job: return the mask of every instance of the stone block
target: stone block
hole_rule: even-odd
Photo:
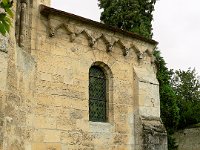
[[[64,109],[60,111],[60,113],[58,117],[56,117],[56,128],[59,130],[74,130],[76,127],[76,120],[74,118],[70,118],[70,110],[66,108],[64,108]]]
[[[118,122],[120,123],[117,123],[115,124],[115,128],[116,132],[123,134],[128,134],[130,132],[129,125],[130,124],[125,124]]]
[[[59,143],[61,141],[60,138],[60,131],[58,130],[45,130],[43,131],[44,135],[44,142]]]
[[[52,81],[52,75],[44,72],[40,72],[40,79],[46,81]]]
[[[77,129],[79,129],[85,131],[89,131],[89,124],[88,119],[89,121],[88,114],[87,117],[84,117],[85,120],[81,119],[76,120],[76,125]]]
[[[101,133],[109,133],[113,131],[113,125],[109,123],[97,122],[89,122],[89,130],[90,132]]]
[[[63,150],[61,148],[61,144],[55,143],[33,143],[32,146],[32,150]]]
[[[35,115],[34,118],[33,127],[38,128],[38,129],[42,128],[45,129],[43,128],[50,129],[56,129],[56,117],[49,116],[45,116],[45,114],[43,115]]]

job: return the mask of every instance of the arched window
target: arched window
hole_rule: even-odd
[[[92,66],[89,71],[89,119],[90,121],[99,122],[105,122],[107,121],[106,104],[106,93],[107,89],[106,84],[106,77],[103,70],[100,67],[96,66]]]

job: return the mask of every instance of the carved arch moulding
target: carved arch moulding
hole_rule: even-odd
[[[129,47],[124,44],[120,38],[115,38],[114,40],[110,41],[108,37],[102,33],[97,37],[93,37],[90,33],[92,32],[87,29],[77,27],[73,25],[73,26],[66,22],[62,21],[55,20],[49,16],[48,17],[48,26],[49,36],[52,37],[56,37],[57,31],[61,28],[65,30],[67,35],[69,35],[70,42],[74,42],[77,37],[81,35],[84,35],[88,41],[88,46],[92,48],[93,48],[96,43],[100,40],[102,40],[106,47],[106,51],[109,53],[113,51],[113,47],[116,45],[118,45],[122,51],[124,57],[128,55],[130,50],[134,51],[137,56],[138,61],[142,61],[144,57],[148,56],[149,57],[152,59],[151,63],[153,63],[153,56],[152,52],[148,49],[143,52],[139,50],[135,44],[130,44],[130,46]]]

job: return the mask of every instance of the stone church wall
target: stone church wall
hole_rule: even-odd
[[[0,38],[0,65],[1,63],[0,68],[0,150],[1,150],[3,142],[3,124],[4,120],[3,113],[3,106],[5,99],[6,85],[7,69],[7,56],[8,58],[6,49],[7,47],[7,38],[2,36]]]
[[[20,1],[15,7],[23,10],[16,13],[16,26],[12,29],[10,37],[8,41],[10,45],[7,52],[0,51],[0,60],[4,65],[0,66],[0,84],[0,118],[0,133],[4,138],[0,140],[0,149],[7,150],[63,150],[88,149],[102,150],[107,149],[120,150],[167,149],[166,144],[166,132],[160,119],[159,86],[156,77],[156,70],[152,53],[157,43],[156,42],[122,30],[106,26],[102,24],[67,13],[50,8],[43,5],[39,7],[40,2],[49,5],[48,1]],[[108,122],[95,122],[89,121],[89,68],[95,64],[105,69],[108,80]]]

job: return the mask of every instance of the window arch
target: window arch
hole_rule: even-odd
[[[107,99],[107,81],[106,76],[104,72],[101,67],[97,66],[91,66],[89,72],[89,119],[90,121],[99,122],[106,122],[107,120]]]

